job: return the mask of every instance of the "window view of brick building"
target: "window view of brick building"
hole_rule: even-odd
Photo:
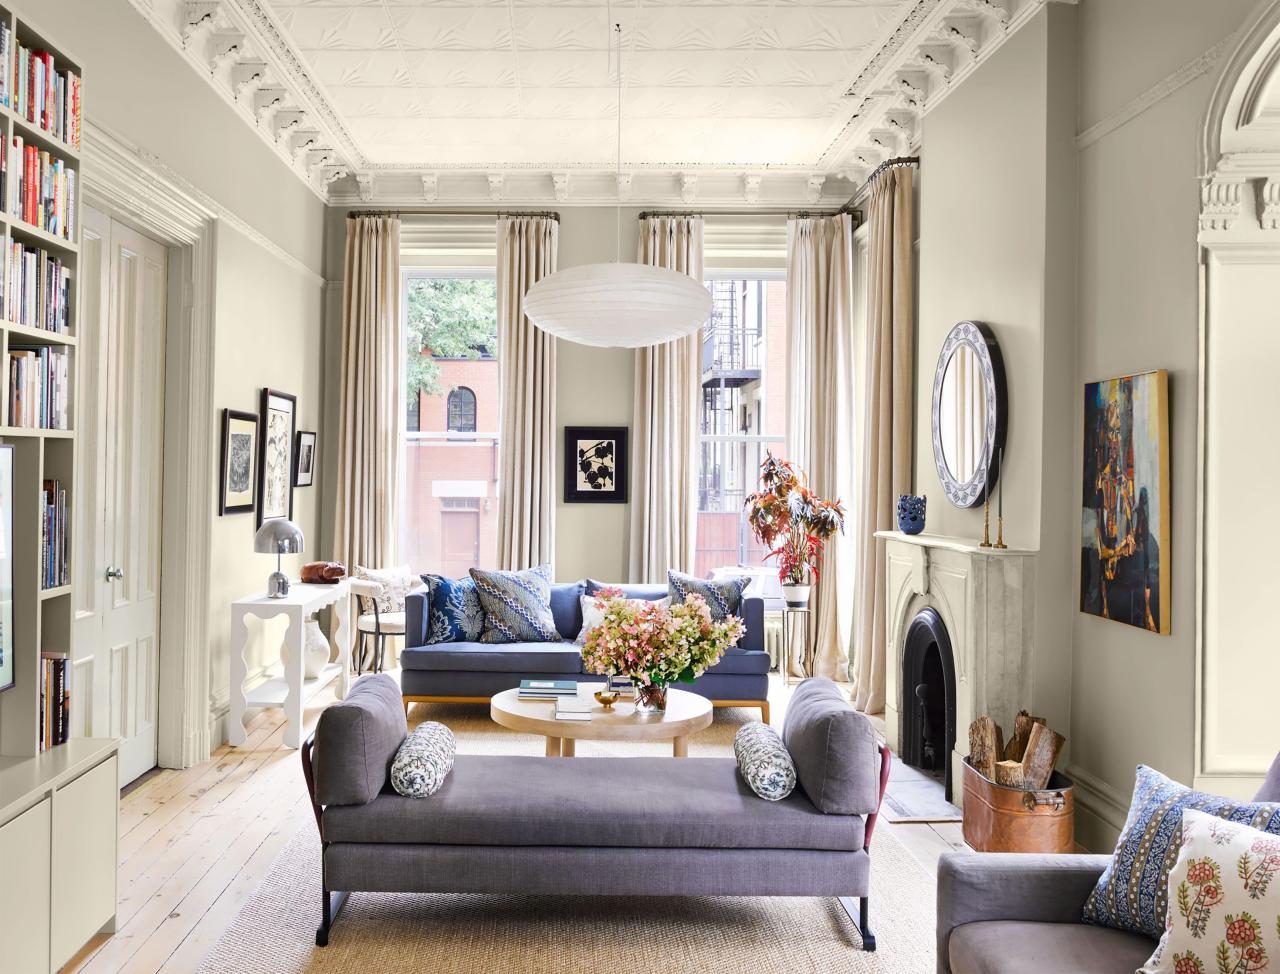
[[[401,519],[401,559],[414,569],[458,577],[472,567],[496,567],[497,450],[498,446],[499,392],[495,280],[491,279],[412,275],[407,279],[405,299],[407,385],[404,496]]]
[[[737,565],[760,565],[766,552],[752,538],[743,514],[745,496],[756,488],[758,467],[767,449],[786,454],[787,398],[786,284],[784,280],[740,279],[706,281],[713,297],[713,313],[702,334],[702,406],[696,574],[706,576],[715,568]]]

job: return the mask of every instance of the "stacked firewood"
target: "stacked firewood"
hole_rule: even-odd
[[[988,780],[1007,787],[1028,790],[1040,790],[1046,787],[1065,741],[1064,737],[1048,728],[1043,717],[1034,717],[1024,710],[1016,715],[1013,736],[1005,743],[1002,727],[989,716],[984,715],[973,722],[970,728],[970,764]]]

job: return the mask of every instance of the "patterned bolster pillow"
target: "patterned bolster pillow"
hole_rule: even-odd
[[[396,754],[391,767],[391,783],[395,791],[404,797],[423,798],[431,796],[443,785],[453,766],[456,747],[454,735],[445,725],[429,720],[419,725],[406,737]]]
[[[777,801],[789,796],[797,782],[795,766],[779,734],[771,727],[763,723],[753,722],[740,728],[734,737],[734,750],[740,774],[755,794],[768,801]]]

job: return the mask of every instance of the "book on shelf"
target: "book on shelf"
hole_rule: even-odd
[[[4,194],[9,215],[57,237],[71,241],[75,237],[77,215],[76,200],[77,171],[55,154],[25,142],[21,136],[14,135],[4,166],[6,183]]]
[[[68,354],[65,348],[45,346],[9,346],[9,394],[8,425],[15,427],[54,429],[68,429]]]
[[[41,563],[41,589],[58,588],[69,584],[68,557],[68,533],[69,515],[66,489],[59,479],[43,480],[42,489]]]
[[[54,746],[65,743],[69,738],[71,685],[70,680],[71,675],[70,662],[67,653],[41,652],[41,667],[39,719],[39,749],[42,753]]]
[[[19,41],[15,44],[6,24],[5,33],[0,38],[5,77],[3,100],[21,118],[76,150],[80,147],[81,125],[81,82],[79,76],[68,68],[60,68],[50,52],[30,48]]]
[[[582,700],[574,697],[572,698],[560,698],[556,700],[554,714],[556,720],[588,721],[592,719],[592,703],[588,700]]]
[[[5,319],[23,325],[58,333],[66,333],[69,329],[71,268],[61,257],[40,247],[13,240],[10,244],[10,253],[6,278],[3,282],[3,306]]]

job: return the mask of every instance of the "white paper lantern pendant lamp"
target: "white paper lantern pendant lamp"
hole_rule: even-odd
[[[536,326],[559,338],[596,347],[643,347],[667,342],[697,332],[712,313],[712,298],[705,285],[686,274],[664,268],[620,261],[620,203],[618,209],[618,253],[614,262],[583,265],[556,272],[534,284],[524,296],[524,313]],[[613,27],[617,45],[617,174],[621,173],[622,86],[621,51],[621,25]]]

